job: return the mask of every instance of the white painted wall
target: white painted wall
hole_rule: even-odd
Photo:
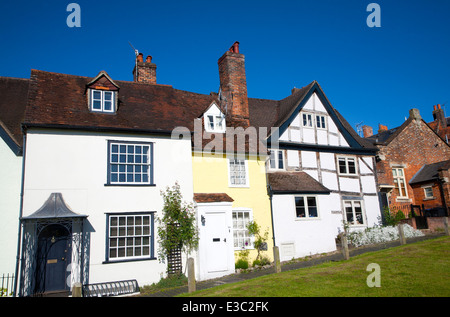
[[[22,157],[15,155],[1,137],[0,139],[0,220],[1,224],[0,237],[0,248],[1,252],[0,261],[0,275],[5,274],[11,274],[15,272],[16,257],[17,251],[17,244],[20,204],[20,197],[22,173]]]
[[[192,181],[191,150],[190,140],[172,140],[166,137],[63,131],[29,130],[27,137],[27,148],[25,185],[23,211],[25,216],[34,212],[42,205],[52,192],[61,192],[65,201],[74,212],[88,215],[87,219],[92,228],[90,246],[90,263],[89,282],[92,283],[128,279],[137,279],[140,286],[157,282],[165,271],[166,265],[155,260],[136,261],[104,264],[106,243],[106,213],[140,212],[155,211],[155,217],[160,214],[163,203],[160,191],[173,186],[177,180],[180,185],[183,199],[190,202],[193,196]],[[147,142],[153,142],[154,176],[155,186],[105,186],[107,179],[107,154],[108,140]],[[157,257],[156,237],[154,255]],[[155,236],[157,231],[155,220]]]
[[[331,211],[332,203],[327,195],[316,195],[319,208],[319,215],[318,219],[300,219],[296,217],[294,195],[274,195],[272,202],[276,245],[280,247],[280,257],[282,261],[285,261],[314,254],[334,251],[336,248]]]

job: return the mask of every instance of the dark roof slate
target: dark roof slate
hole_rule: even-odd
[[[413,177],[409,182],[409,184],[415,184],[428,181],[437,180],[438,178],[438,173],[440,169],[442,169],[446,170],[450,169],[450,160],[446,160],[448,161],[443,161],[435,163],[424,165]]]
[[[280,193],[308,193],[325,194],[329,194],[331,191],[316,180],[311,176],[305,172],[294,171],[296,172],[273,172],[268,174],[268,181],[270,185],[272,190],[275,194]]]
[[[22,136],[21,126],[24,116],[24,112],[27,104],[28,98],[29,79],[25,79],[4,77],[0,77],[0,126],[17,146],[22,146],[23,139]]]
[[[228,194],[224,193],[194,193],[194,200],[198,203],[222,202],[232,202],[234,201]]]

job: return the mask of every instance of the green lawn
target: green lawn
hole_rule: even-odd
[[[379,296],[394,297],[422,296],[441,297],[450,297],[450,237],[442,237],[436,239],[428,240],[356,256],[347,261],[329,262],[318,266],[273,274],[242,282],[224,285],[205,290],[183,295],[185,296],[226,297],[300,297],[316,296],[333,297],[338,296],[343,297],[352,296],[375,297]],[[380,287],[367,287],[367,278],[373,271],[366,271],[367,267],[371,262],[380,265]]]

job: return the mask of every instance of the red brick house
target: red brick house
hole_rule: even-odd
[[[433,128],[422,119],[417,109],[411,109],[409,118],[399,127],[389,129],[381,124],[377,134],[373,135],[371,126],[363,126],[364,138],[379,148],[376,158],[376,165],[381,204],[384,207],[388,207],[392,210],[401,210],[408,217],[414,204],[426,209],[439,207],[448,213],[448,201],[440,197],[449,195],[448,161],[450,157],[450,146]],[[424,199],[426,194],[429,199]],[[443,177],[446,172],[447,177]],[[442,190],[446,191],[443,195]],[[423,188],[424,184],[428,185]]]
[[[450,160],[424,165],[413,177],[408,184],[412,187],[416,204],[422,206],[422,208],[429,211],[429,215],[438,216],[443,216],[443,211],[447,210],[450,205],[450,184],[449,180],[450,164]]]

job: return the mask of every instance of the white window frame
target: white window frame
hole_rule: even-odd
[[[225,121],[225,117],[222,115],[207,114],[206,116],[205,114],[205,130],[208,132],[217,132],[224,133],[226,128]],[[210,127],[212,123],[213,127]]]
[[[92,112],[113,113],[115,112],[115,106],[116,102],[115,97],[115,92],[113,91],[106,90],[90,89],[90,94],[89,98],[90,104],[90,109]],[[106,98],[105,100],[105,94],[107,93],[111,93],[111,109],[106,111],[105,106],[105,102],[107,102]],[[100,109],[94,109],[94,100],[96,100],[100,101]],[[94,93],[96,92],[100,93],[100,99],[94,99]]]
[[[343,202],[345,219],[347,223],[351,226],[355,227],[356,226],[367,226],[366,221],[365,210],[363,202],[363,200],[359,200],[355,199],[354,200],[350,199],[345,199]],[[347,216],[347,208],[346,203],[350,203],[352,211],[353,218],[353,222],[349,222]],[[362,223],[355,223],[357,218],[356,207],[357,204],[359,204],[361,209],[361,217]]]
[[[317,129],[326,130],[327,128],[327,116],[319,114],[316,114],[315,117],[316,123],[316,127]]]
[[[302,127],[310,128],[314,128],[314,115],[311,113],[306,112],[302,112],[301,121]],[[305,115],[306,117],[306,125],[305,122]]]
[[[118,141],[108,140],[108,166],[107,185],[153,185],[153,143],[149,142],[140,142]],[[146,175],[147,180],[143,181]],[[117,146],[117,151],[113,148]],[[136,180],[136,179],[140,176],[140,180]],[[145,153],[145,148],[148,151]],[[130,178],[134,178],[131,181]],[[133,150],[131,151],[131,146]]]
[[[295,219],[298,220],[316,220],[320,219],[319,204],[318,197],[315,195],[295,195],[293,199],[294,208],[295,212]],[[299,217],[297,213],[297,199],[302,199],[305,211],[305,216],[303,217]],[[316,212],[317,215],[313,218],[310,214],[310,207],[312,207],[308,205],[308,198],[314,198],[315,202]]]
[[[253,213],[251,209],[245,208],[238,208],[232,210],[232,215],[233,237],[233,244],[234,250],[239,250],[254,249],[254,237],[249,234],[246,227],[249,222],[253,221]],[[238,223],[239,219],[242,223],[239,227]],[[247,213],[248,217],[244,217]]]
[[[350,156],[337,156],[337,162],[336,160],[338,174],[340,175],[349,176],[356,176],[358,175],[357,158],[358,157]],[[345,172],[341,172],[339,163],[342,158],[345,162]],[[354,167],[355,171],[354,173],[350,173],[349,164],[349,160],[352,160],[354,163]]]
[[[107,213],[106,250],[106,261],[110,262],[127,261],[131,260],[150,259],[154,259],[154,212],[148,212],[136,213]]]
[[[395,189],[398,190],[398,198],[409,198],[408,193],[404,168],[400,167],[393,167],[392,170],[393,180]],[[405,195],[402,194],[401,185],[403,185]],[[399,176],[399,171],[401,171],[402,176]]]
[[[433,199],[435,198],[433,192],[433,187],[430,185],[426,186],[423,186],[424,194],[425,199]],[[429,192],[426,191],[429,189],[431,190],[431,195],[430,197]]]
[[[269,158],[269,169],[272,170],[285,170],[286,161],[285,158],[284,150],[272,150],[271,148]],[[280,166],[280,158],[282,164],[281,168]],[[274,166],[272,166],[272,161],[273,163]],[[272,155],[273,153],[273,157],[272,159]],[[281,158],[280,157],[280,153],[281,154]]]
[[[228,173],[228,177],[229,187],[249,187],[249,179],[248,164],[248,160],[242,157],[231,157],[227,159]],[[243,164],[245,171],[244,169],[245,184],[233,184],[232,179],[232,173],[235,172],[236,174],[236,171],[232,171],[232,167],[231,164],[235,165],[236,161],[242,162],[243,160],[244,164]]]
[[[225,116],[219,108],[215,103],[212,103],[206,112],[203,114],[204,128],[206,132],[215,133],[225,133],[226,131],[226,120]],[[212,126],[211,128],[211,124],[212,122]]]

